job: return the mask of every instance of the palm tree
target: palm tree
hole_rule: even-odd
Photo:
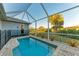
[[[59,14],[53,14],[55,15],[51,15],[49,18],[49,21],[51,24],[54,31],[56,32],[62,28],[63,28],[64,20],[64,19],[63,15]]]

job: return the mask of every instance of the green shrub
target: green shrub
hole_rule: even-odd
[[[66,40],[65,43],[66,43],[73,47],[79,47],[79,41],[75,39],[68,39],[70,40]]]

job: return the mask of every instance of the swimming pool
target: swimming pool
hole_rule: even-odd
[[[44,42],[37,40],[35,39],[37,38],[27,37],[25,38],[18,39],[19,45],[12,50],[14,56],[44,56],[53,55],[54,51],[55,51],[55,47],[50,45],[51,44],[48,44]]]

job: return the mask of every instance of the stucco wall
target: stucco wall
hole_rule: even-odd
[[[21,23],[9,22],[5,21],[1,21],[2,25],[1,25],[3,30],[20,30],[20,27]],[[28,25],[26,24],[24,24],[24,29],[27,30],[28,29]]]
[[[21,32],[20,29],[21,31],[21,23],[10,22],[2,21],[1,22],[1,27],[2,25],[1,29],[4,30],[13,30],[11,31],[12,35],[16,35],[19,34],[20,36]],[[27,33],[29,26],[27,24],[23,24],[24,26],[24,31],[25,29],[24,33]]]
[[[10,22],[2,21],[1,21],[2,25],[2,29],[5,30],[19,30],[19,23]]]

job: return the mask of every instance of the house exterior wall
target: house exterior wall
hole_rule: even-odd
[[[1,24],[2,28],[2,30],[11,30],[11,35],[20,35],[21,33],[21,26],[19,25],[22,25],[22,23],[11,22],[5,21],[1,21],[2,26]],[[29,28],[27,24],[23,24],[24,25],[24,33],[26,34],[28,30],[28,28]]]
[[[18,28],[19,24],[20,23],[9,22],[5,21],[1,21],[2,25],[2,30],[19,30],[19,26]]]
[[[0,41],[1,42],[0,45],[1,49],[5,44],[5,42],[6,44],[8,40],[13,36],[18,36],[23,35],[22,33],[21,35],[21,26],[19,25],[22,25],[22,23],[11,22],[7,21],[0,21],[1,22],[0,25],[0,35],[1,33],[0,38],[1,38]],[[27,35],[28,35],[29,31],[28,32],[29,28],[28,30],[29,26],[28,24],[23,24],[25,26],[23,26],[24,28],[24,35]]]
[[[4,21],[2,21],[2,30],[11,30],[11,36],[20,34],[20,33],[16,31],[21,29],[19,29],[19,23],[10,22]]]

